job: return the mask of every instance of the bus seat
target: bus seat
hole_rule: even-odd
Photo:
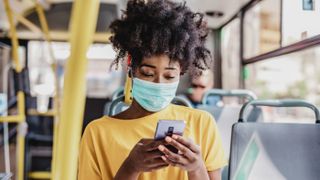
[[[130,106],[124,103],[124,95],[122,95],[112,101],[107,103],[105,107],[105,112],[106,114],[104,115],[112,116],[121,112],[125,110]]]
[[[212,90],[208,90],[204,95],[202,99],[202,104],[206,104],[207,100],[208,102],[208,97],[212,96],[229,97],[233,97],[244,98],[248,100],[248,101],[252,100],[257,99],[257,97],[252,91],[243,89],[234,89],[230,90],[216,89],[210,89]]]
[[[232,125],[237,122],[241,107],[240,105],[235,107],[231,106],[215,107],[203,106],[199,106],[198,109],[204,110],[212,114],[212,115],[215,119],[221,136],[222,142],[225,152],[227,156],[229,155],[231,139],[231,135]],[[257,107],[253,108],[251,108],[248,112],[248,117],[249,115],[248,121],[251,122],[259,122],[263,121],[263,116],[261,108]]]
[[[207,104],[209,97],[213,96],[217,96],[222,98],[225,97],[233,97],[242,98],[245,100],[250,101],[258,98],[252,91],[240,89],[230,90],[215,89],[211,89],[204,94],[202,101],[202,105],[197,106],[197,109],[205,110],[211,114],[215,119],[217,123],[218,128],[220,132],[223,147],[225,151],[226,156],[227,160],[229,158],[231,139],[231,135],[232,125],[237,122],[239,113],[241,108],[241,104],[237,105],[226,105],[220,106]],[[260,108],[253,107],[249,112],[249,121],[263,121],[262,111]],[[228,167],[222,168],[222,180],[228,180]]]
[[[241,108],[239,122],[233,125],[232,132],[232,140],[230,157],[229,162],[229,178],[237,180],[241,179],[240,176],[246,179],[283,179],[298,180],[303,179],[314,180],[319,179],[320,175],[320,120],[319,110],[312,104],[302,101],[282,100],[284,101],[278,101],[263,103],[263,101],[256,101],[247,103]],[[281,107],[308,107],[315,111],[317,122],[316,124],[270,123],[246,122],[244,119],[244,111],[246,111],[250,105],[259,105]]]
[[[112,94],[111,101],[110,101],[106,103],[105,103],[104,107],[103,112],[104,115],[108,115],[109,114],[110,106],[112,102],[113,101],[120,97],[124,95],[124,87],[120,87]]]
[[[124,87],[119,87],[112,95],[112,100],[114,100],[123,95],[124,95]]]
[[[191,103],[187,98],[179,96],[176,96],[172,101],[171,103],[178,105],[180,105],[188,107],[192,107],[192,104]]]
[[[257,174],[258,177],[253,177],[253,179],[264,179],[263,175],[269,179],[275,179],[270,177],[271,174],[280,174],[284,179],[297,180],[305,179],[312,180],[317,180],[320,176],[320,130],[320,124],[290,124],[268,123],[238,123],[233,126],[232,135],[231,153],[230,154],[229,165],[230,179],[235,177],[237,168],[241,169],[240,167],[240,163],[248,144],[254,133],[257,134],[261,142],[260,149],[266,153],[260,156],[267,156],[268,159],[265,159],[260,162],[254,162],[251,174]],[[260,165],[262,164],[268,164],[264,161],[271,161],[271,164],[275,167],[266,167]],[[251,161],[249,160],[243,162],[242,167],[246,166]],[[259,174],[260,171],[267,173],[268,174]],[[264,158],[257,157],[256,161]],[[266,171],[271,168],[270,172]],[[245,155],[244,158],[249,155]],[[249,177],[250,172],[248,172]]]
[[[204,103],[196,108],[199,109],[204,110],[212,114],[215,119],[222,138],[222,143],[227,156],[229,154],[231,138],[231,133],[232,125],[237,122],[241,106],[242,105],[235,105],[231,106],[227,105],[221,106],[212,106],[205,104],[207,101],[206,99],[210,96],[215,96],[226,97],[224,96],[232,97],[245,98],[250,101],[256,99],[256,95],[252,92],[247,90],[242,90],[238,89],[234,90],[229,90],[213,89],[206,92],[202,101]],[[257,107],[250,107],[250,110],[248,112],[249,120],[247,120],[251,122],[262,121],[263,119],[262,112],[261,108]]]

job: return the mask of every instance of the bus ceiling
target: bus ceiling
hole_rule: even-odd
[[[206,14],[206,18],[208,22],[208,26],[213,29],[217,29],[235,15],[245,5],[251,1],[249,0],[202,0],[200,4],[198,0],[186,0],[189,7],[192,7],[194,11],[198,11]],[[69,37],[68,31],[69,27],[70,16],[73,0],[37,0],[45,10],[45,13],[48,23],[52,40],[57,41],[68,41]],[[11,6],[15,15],[17,31],[19,39],[34,40],[42,40],[43,36],[41,32],[40,23],[37,14],[34,0],[10,0]],[[121,10],[125,8],[126,0],[101,0],[101,2],[96,30],[94,37],[94,42],[108,42],[110,34],[108,28],[111,22],[120,15]],[[4,6],[2,0],[0,2],[0,37],[5,37],[9,36],[9,24],[4,10]],[[176,1],[183,1],[181,0],[173,0]]]

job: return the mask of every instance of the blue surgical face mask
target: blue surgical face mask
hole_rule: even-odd
[[[148,81],[142,80],[137,78],[133,78],[133,85],[132,94],[134,99],[146,110],[152,112],[156,112],[161,110],[167,107],[173,99],[175,96],[179,81],[178,81],[171,83],[155,83]]]

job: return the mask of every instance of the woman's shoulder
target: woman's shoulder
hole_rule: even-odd
[[[197,109],[190,107],[183,106],[179,105],[176,105],[172,104],[172,110],[177,113],[179,113],[190,116],[197,117],[203,119],[213,119],[212,115],[208,112],[203,110]]]
[[[94,131],[98,131],[103,128],[103,129],[108,128],[108,124],[109,124],[111,123],[106,123],[112,118],[107,116],[103,116],[97,119],[93,120],[89,123],[88,124],[85,129],[86,130]]]

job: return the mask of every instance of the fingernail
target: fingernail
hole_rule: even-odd
[[[167,159],[165,156],[161,156],[161,157],[165,162]]]
[[[176,135],[172,135],[173,140],[174,139],[178,139],[178,136]]]
[[[163,145],[159,145],[158,148],[161,152],[162,151],[164,150],[164,146]]]
[[[173,140],[171,138],[167,136],[165,139],[167,142],[171,142]]]

